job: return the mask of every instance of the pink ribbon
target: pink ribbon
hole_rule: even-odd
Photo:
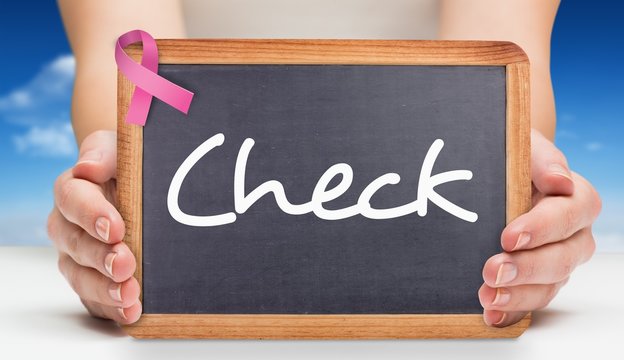
[[[115,58],[118,68],[136,87],[130,103],[126,119],[128,123],[144,126],[149,112],[152,98],[154,96],[187,115],[194,94],[158,75],[158,51],[156,42],[152,36],[143,30],[134,30],[121,35],[116,43]],[[142,42],[143,48],[143,53],[140,64],[133,61],[124,51],[124,47],[137,42]]]

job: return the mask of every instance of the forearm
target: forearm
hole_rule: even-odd
[[[552,141],[554,136],[556,121],[555,105],[550,74],[550,39],[552,28],[560,0],[447,0],[442,2],[440,30],[439,37],[443,39],[500,40],[513,42],[521,46],[528,55],[531,65],[531,125]]]
[[[78,145],[82,140],[91,133],[97,130],[116,130],[116,81],[117,77],[115,65],[106,64],[99,69],[80,69],[80,64],[77,69],[72,100],[71,116],[72,120],[72,124]]]
[[[72,123],[78,144],[88,135],[98,129],[116,129],[116,92],[117,72],[114,60],[114,47],[116,38],[127,31],[135,29],[144,29],[157,38],[185,38],[185,31],[181,3],[177,0],[135,0],[131,1],[117,0],[59,0],[58,2],[68,38],[76,60],[76,75],[72,103]]]

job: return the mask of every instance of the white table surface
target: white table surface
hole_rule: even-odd
[[[267,359],[389,359],[398,358],[421,359],[439,358],[460,359],[479,359],[494,358],[507,360],[520,359],[624,359],[624,254],[598,254],[588,263],[578,268],[567,285],[548,308],[534,313],[532,326],[519,339],[465,340],[289,341],[195,340],[137,340],[127,336],[114,322],[90,318],[57,270],[55,249],[43,247],[0,247],[0,359],[36,358],[41,359],[166,359],[235,359],[240,358]]]

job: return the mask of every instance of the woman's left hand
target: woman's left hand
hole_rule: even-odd
[[[485,263],[483,270],[484,283],[479,291],[479,298],[484,310],[484,320],[486,324],[498,327],[508,326],[519,321],[530,311],[542,308],[548,305],[568,279],[572,271],[579,265],[589,260],[595,251],[595,242],[592,235],[591,226],[601,210],[601,201],[596,191],[586,179],[568,169],[567,162],[563,154],[547,139],[536,130],[532,130],[531,168],[533,188],[533,206],[530,211],[518,217],[507,225],[501,236],[501,242],[504,252],[493,256]]]

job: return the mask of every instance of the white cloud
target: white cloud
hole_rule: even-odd
[[[23,108],[29,106],[32,102],[32,100],[29,93],[20,89],[9,94],[6,98],[0,99],[0,108],[12,106],[18,108]]]
[[[589,151],[593,152],[601,150],[604,146],[601,142],[599,142],[593,141],[595,142],[590,142],[585,144],[585,149]]]
[[[0,114],[12,123],[25,123],[22,120],[26,119],[28,124],[32,124],[33,115],[33,111],[49,109],[50,105],[69,104],[75,72],[75,58],[71,55],[64,55],[57,58],[47,65],[26,84],[21,86],[7,94],[0,97]],[[44,111],[38,114],[43,115],[40,120],[44,120],[48,119],[49,113]],[[67,106],[63,110],[67,112]]]
[[[46,65],[29,81],[4,95],[0,95],[0,119],[23,129],[9,137],[12,137],[16,152],[29,155],[58,157],[73,156],[76,152],[69,116],[72,89],[75,73],[75,58],[71,55],[61,55]]]
[[[64,55],[59,57],[51,63],[49,67],[54,73],[64,75],[68,79],[73,79],[75,72],[75,58],[71,55]]]
[[[32,126],[26,134],[13,136],[13,139],[16,149],[20,153],[27,153],[32,155],[56,157],[61,156],[73,156],[76,152],[76,148],[72,128],[69,123],[63,123],[46,127]]]

